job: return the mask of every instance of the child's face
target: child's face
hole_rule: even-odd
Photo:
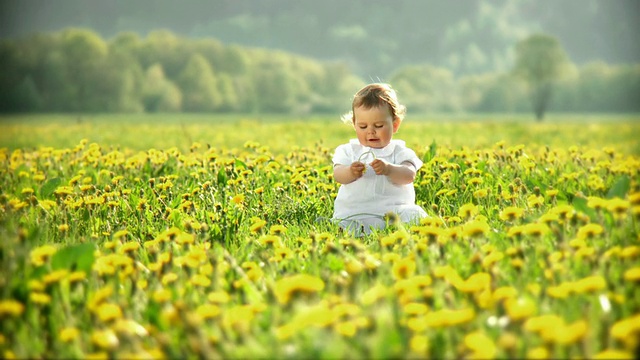
[[[357,137],[361,145],[373,148],[383,148],[389,144],[393,135],[398,129],[400,122],[397,120],[394,122],[387,106],[375,107],[367,109],[363,107],[354,108],[354,113],[355,121],[354,125]]]

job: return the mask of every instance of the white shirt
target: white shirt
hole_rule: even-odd
[[[393,140],[386,147],[378,149],[362,146],[357,139],[352,139],[349,143],[338,146],[335,151],[333,158],[333,165],[350,165],[357,160],[366,164],[366,170],[363,176],[348,184],[341,184],[334,205],[334,219],[348,219],[369,218],[373,215],[382,216],[388,212],[401,212],[408,209],[411,213],[415,212],[421,216],[426,216],[423,210],[415,205],[415,193],[413,184],[395,185],[384,175],[377,175],[370,164],[375,158],[370,154],[364,154],[370,151],[379,159],[385,160],[389,163],[398,165],[404,162],[410,162],[418,170],[423,164],[414,151],[406,147],[403,140]]]

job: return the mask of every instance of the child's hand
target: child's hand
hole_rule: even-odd
[[[360,162],[353,162],[350,166],[350,170],[353,176],[357,179],[363,176],[365,169],[366,168],[364,163]]]
[[[390,171],[390,164],[383,160],[379,159],[374,159],[370,164],[373,169],[377,175],[388,175]]]

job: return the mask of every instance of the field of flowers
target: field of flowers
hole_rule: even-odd
[[[398,134],[425,162],[415,181],[417,201],[431,216],[418,224],[391,223],[388,229],[360,238],[348,237],[328,221],[338,186],[332,179],[331,155],[334,147],[350,138],[352,130],[333,119],[312,119],[303,122],[245,119],[207,122],[200,118],[180,122],[169,119],[69,119],[42,116],[36,119],[0,118],[0,357],[5,358],[451,358],[639,358],[640,354],[640,156],[639,119],[534,123],[530,121],[407,121]]]

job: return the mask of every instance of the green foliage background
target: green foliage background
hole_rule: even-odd
[[[481,73],[461,73],[425,62],[400,65],[379,76],[366,78],[358,74],[352,65],[339,60],[323,61],[277,50],[226,44],[214,38],[186,38],[165,30],[152,31],[144,37],[132,32],[122,32],[107,40],[92,30],[81,28],[69,28],[57,32],[39,33],[15,39],[0,40],[0,86],[6,91],[0,92],[0,112],[149,113],[176,113],[307,114],[348,112],[350,98],[365,82],[382,81],[391,83],[398,91],[401,100],[415,113],[441,112],[462,113],[528,113],[531,109],[530,83],[520,81],[507,69]],[[552,112],[640,112],[640,64],[611,65],[597,61],[579,65],[569,62],[553,77],[554,87],[546,109]]]

